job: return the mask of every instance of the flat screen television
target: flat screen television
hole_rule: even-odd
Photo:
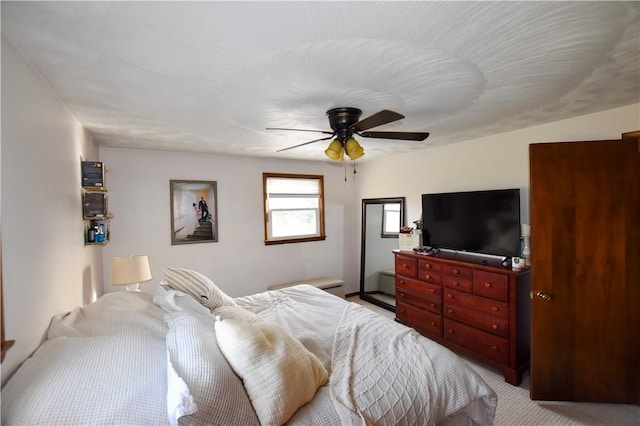
[[[426,194],[422,194],[423,244],[434,248],[464,251],[508,257],[520,256],[520,189],[501,189],[495,190]]]

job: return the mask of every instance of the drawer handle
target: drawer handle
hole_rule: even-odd
[[[491,283],[487,282],[484,283],[485,288],[490,288],[492,286]]]
[[[404,286],[405,282],[405,281],[401,279],[399,280],[400,284],[403,284]]]
[[[448,298],[452,299],[454,298],[453,294],[449,293],[447,295]]]
[[[454,330],[452,329],[448,329],[448,333],[450,334],[454,334]]]
[[[431,289],[428,290],[433,294],[436,293],[436,289],[431,288]]]
[[[434,321],[433,321],[429,324],[431,324],[431,326],[435,327],[436,326],[436,322]]]
[[[402,292],[399,293],[401,297],[405,297],[405,294]]]
[[[456,275],[460,273],[460,271],[456,269],[453,269],[453,274]]]
[[[431,308],[435,308],[435,304],[434,303],[430,303],[429,305]]]
[[[496,330],[498,329],[498,325],[497,324],[493,324],[492,327],[495,331]]]
[[[453,282],[452,280],[452,285],[457,287],[459,286],[459,282],[458,282],[454,280]]]
[[[498,312],[499,310],[500,309],[496,306],[492,306],[491,310],[494,312]]]
[[[491,349],[496,352],[500,349],[498,347],[494,345],[495,346],[491,346]]]
[[[451,309],[447,309],[447,313],[449,314],[453,314],[453,310]]]
[[[431,265],[427,263],[426,265],[425,263],[425,268],[427,269],[431,269]]]
[[[424,278],[428,280],[432,278],[431,277],[429,274],[425,274],[424,277]]]

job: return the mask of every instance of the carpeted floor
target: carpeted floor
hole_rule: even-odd
[[[640,406],[634,405],[603,404],[599,403],[580,403],[545,401],[532,401],[529,396],[529,375],[526,373],[520,386],[516,387],[505,382],[500,372],[477,362],[467,357],[463,357],[485,380],[494,390],[498,396],[498,404],[495,421],[495,425],[501,426],[550,425],[633,425],[640,426]],[[361,304],[387,317],[394,318],[395,314],[391,312],[361,300],[357,296],[348,298],[349,301]]]

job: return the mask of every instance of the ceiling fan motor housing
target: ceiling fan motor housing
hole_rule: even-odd
[[[326,113],[331,127],[336,133],[337,138],[343,143],[353,135],[353,130],[350,128],[359,121],[362,114],[360,109],[349,107],[340,107],[328,110]]]

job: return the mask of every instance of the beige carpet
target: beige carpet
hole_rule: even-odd
[[[524,376],[522,384],[517,387],[506,383],[501,373],[491,368],[465,357],[463,357],[485,380],[494,390],[498,396],[498,404],[495,421],[495,425],[501,426],[536,425],[633,425],[640,426],[640,406],[611,404],[558,402],[546,401],[532,401],[529,396],[529,378],[528,371]],[[349,301],[361,304],[385,316],[393,318],[396,314],[361,300],[356,296],[348,298]]]

